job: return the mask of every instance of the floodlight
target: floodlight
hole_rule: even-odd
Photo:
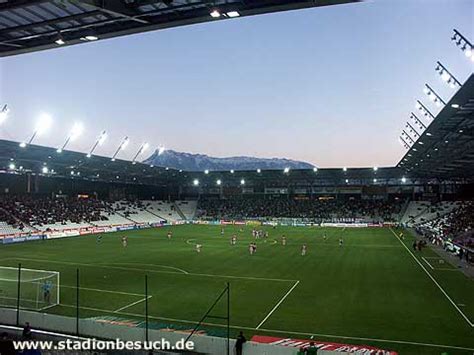
[[[313,169],[313,172],[317,172],[318,170],[315,166]]]
[[[102,145],[105,141],[107,137],[107,132],[104,130],[103,130],[91,148],[88,154],[87,153],[87,158],[90,158],[97,147],[97,146]]]
[[[16,167],[14,163],[10,163],[9,165],[9,169],[12,170],[14,170]]]
[[[65,44],[66,43],[63,37],[62,36],[61,32],[59,32],[57,37],[54,42],[58,45],[60,46]]]
[[[55,151],[58,153],[62,153],[62,149],[60,148],[59,148]]]
[[[245,180],[243,179],[241,179],[240,183],[241,185],[245,185]]]
[[[194,179],[193,181],[193,185],[196,186],[200,185],[199,184],[199,180],[198,179]]]
[[[289,167],[285,167],[284,169],[284,173],[288,174],[290,170],[290,168]]]
[[[43,166],[42,168],[42,172],[43,174],[47,174],[49,170],[46,166]]]
[[[211,17],[215,18],[219,18],[221,15],[219,11],[217,10],[213,10],[210,14]]]
[[[4,106],[0,112],[0,124],[1,124],[6,120],[8,116],[9,110],[7,105],[4,105]]]
[[[119,146],[112,157],[111,161],[115,161],[116,156],[117,156],[120,151],[125,149],[129,142],[129,139],[126,135],[121,142]]]
[[[451,38],[456,44],[464,53],[467,58],[472,58],[470,59],[474,61],[473,57],[474,57],[473,53],[474,49],[474,47],[472,43],[458,31],[454,28],[454,36]]]
[[[345,173],[347,171],[347,167],[343,167],[344,168],[342,169]]]
[[[92,35],[88,35],[82,38],[86,39],[84,40],[91,41],[95,41],[99,39],[97,36]]]
[[[164,146],[160,146],[158,150],[158,155],[160,155],[164,153],[165,149],[165,147]]]
[[[461,106],[458,104],[452,104],[451,107],[454,108],[458,108]]]
[[[76,139],[81,135],[84,129],[83,124],[80,122],[76,122],[73,126],[70,133],[70,141],[72,141]]]
[[[234,170],[232,168],[230,171],[231,174],[234,174]]]
[[[22,148],[25,148],[26,146],[26,142],[22,142],[18,145]]]
[[[257,169],[257,173],[261,173],[261,169]]]
[[[149,144],[145,142],[145,143],[142,144],[139,149],[135,155],[132,160],[132,164],[135,165],[136,163],[136,161],[139,155],[143,153],[144,151],[148,149],[149,145]]]
[[[52,122],[52,119],[50,115],[43,113],[39,118],[35,127],[36,136],[37,135],[41,135],[47,131],[51,126]]]
[[[403,178],[401,179],[402,183],[406,183],[406,178],[405,177],[401,177]]]
[[[231,12],[227,12],[226,15],[231,18],[239,17],[240,15],[241,14],[237,11],[229,11]]]
[[[373,168],[373,171],[377,171],[378,169],[377,165],[376,167],[375,165]]]
[[[222,183],[222,182],[219,178],[216,182],[216,183],[219,187]]]
[[[102,131],[98,139],[98,144],[101,145],[104,143],[107,137],[107,133],[104,129],[104,131]]]
[[[209,170],[207,168],[204,172],[206,175],[209,174]]]
[[[376,177],[375,179],[374,177],[373,182],[376,183],[377,181]]]
[[[75,174],[73,170],[71,170],[70,175],[74,175]]]
[[[348,183],[350,181],[347,179],[345,179],[345,183]]]

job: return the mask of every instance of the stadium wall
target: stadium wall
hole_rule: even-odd
[[[113,321],[103,321],[107,318],[99,318],[79,319],[78,324],[76,318],[21,310],[19,314],[19,325],[29,322],[33,328],[58,334],[71,335],[79,335],[83,338],[92,338],[104,340],[112,340],[119,339],[129,341],[136,341],[145,342],[146,338],[146,328],[136,326],[137,321],[122,319],[117,319]],[[247,341],[244,345],[244,354],[251,355],[271,354],[276,355],[294,355],[298,346],[295,340],[291,346],[288,338],[284,346],[280,339],[277,344],[261,341]],[[196,334],[189,339],[194,342],[194,351],[198,353],[222,355],[226,353],[227,338],[218,337],[201,334]],[[187,337],[192,327],[188,330],[158,329],[148,329],[148,341],[158,341],[165,339],[171,343],[175,343]],[[370,349],[378,350],[380,354],[396,354],[391,352],[360,345],[354,346],[330,343],[322,343],[317,345],[341,349],[341,351],[335,350],[318,350],[318,354],[325,355],[333,355],[353,353],[359,351],[365,353]],[[0,325],[17,326],[17,310],[0,308]],[[230,346],[232,353],[235,346],[235,339],[230,339]],[[306,343],[299,341],[300,346]]]

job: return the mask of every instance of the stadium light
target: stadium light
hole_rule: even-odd
[[[376,183],[377,181],[376,177],[375,179],[374,177],[373,182]]]
[[[84,129],[82,123],[80,122],[76,122],[73,126],[65,142],[62,147],[57,149],[57,152],[60,153],[64,150],[69,143],[69,142],[73,141],[79,137],[82,133]]]
[[[160,155],[164,153],[165,152],[165,148],[164,146],[160,146],[158,149],[158,155]]]
[[[257,169],[257,173],[261,174],[259,173],[261,173],[261,169]]]
[[[227,12],[226,15],[231,18],[239,17],[240,15],[241,14],[237,11],[229,11],[231,12]]]
[[[105,141],[107,137],[107,132],[104,130],[103,130],[91,148],[88,154],[87,155],[88,158],[90,158],[97,147],[98,146],[102,145]]]
[[[205,171],[204,169],[204,174],[208,175],[209,174],[209,170],[207,168]]]
[[[401,181],[402,183],[406,183],[407,179],[404,177],[402,177]]]
[[[378,171],[378,167],[376,166],[374,166],[373,169],[374,172]]]
[[[317,172],[318,170],[317,166],[316,168],[315,166],[313,169],[313,172]]]
[[[136,160],[139,155],[143,153],[149,148],[149,144],[145,142],[146,143],[143,143],[135,155],[132,161],[132,164],[136,165]]]
[[[193,185],[196,186],[200,185],[199,184],[199,180],[198,179],[194,179],[193,181]]]
[[[234,174],[234,170],[232,168],[230,171],[231,174]]]
[[[43,166],[42,168],[42,172],[43,174],[47,174],[49,171],[48,167],[47,166]]]
[[[440,96],[427,84],[425,84],[424,92],[425,92],[430,99],[432,101],[439,107],[442,105],[446,105],[446,102],[442,100]]]
[[[349,181],[348,179],[345,179],[345,182],[346,184],[350,182]]]
[[[436,71],[441,77],[451,88],[455,88],[457,86],[461,86],[461,83],[452,75],[450,71],[448,71],[446,67],[438,61],[437,60],[437,65],[435,69]]]
[[[219,187],[222,183],[222,182],[219,178],[216,182],[216,183]]]
[[[240,185],[245,185],[245,180],[243,179],[240,180]]]
[[[285,167],[284,169],[284,173],[287,174],[290,172],[290,168],[289,167]]]
[[[452,104],[451,107],[456,109],[460,107],[460,105],[458,104]]]
[[[417,109],[421,111],[425,117],[429,118],[430,119],[434,119],[435,117],[418,99],[417,102],[417,106],[416,104]]]
[[[467,58],[470,58],[473,62],[474,60],[474,47],[472,43],[464,36],[458,31],[455,29],[453,29],[454,33],[453,38],[452,36],[451,40],[454,41],[457,46],[461,48]]]
[[[412,112],[411,111],[410,119],[411,119],[418,125],[420,129],[424,130],[428,127]]]
[[[50,127],[52,123],[52,119],[50,115],[44,113],[42,114],[41,114],[35,126],[35,129],[31,137],[28,142],[29,143],[23,142],[20,143],[20,147],[24,148],[26,145],[30,145],[32,143],[36,136],[39,136],[45,133]]]
[[[62,32],[58,32],[58,36],[56,38],[54,42],[58,45],[60,46],[65,44],[66,43],[61,33]]]
[[[210,16],[213,18],[219,18],[221,15],[221,13],[217,10],[216,9],[210,12]]]
[[[347,167],[343,167],[342,171],[343,170],[345,172],[347,172]]]
[[[414,134],[415,138],[421,137],[420,136],[420,135],[416,129],[408,122],[406,122],[405,128],[409,130],[409,132]]]
[[[0,124],[1,124],[6,120],[8,116],[9,110],[8,106],[5,104],[0,112]]]
[[[116,157],[120,151],[125,149],[129,142],[129,140],[128,136],[125,136],[121,142],[119,146],[112,157],[111,161],[115,161]]]
[[[14,163],[10,163],[9,165],[9,169],[11,170],[15,170],[16,167]]]

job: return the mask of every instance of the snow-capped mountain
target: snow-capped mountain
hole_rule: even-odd
[[[156,166],[173,168],[176,169],[181,169],[185,171],[203,171],[207,169],[211,171],[240,170],[253,170],[260,169],[264,170],[277,169],[283,169],[287,167],[291,169],[312,169],[314,165],[304,162],[280,158],[259,158],[243,156],[239,157],[216,158],[201,154],[195,154],[173,151],[175,150],[163,150],[165,151],[156,150],[151,156],[144,161],[144,163]]]

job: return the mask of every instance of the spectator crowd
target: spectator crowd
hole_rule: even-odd
[[[305,219],[317,222],[337,222],[361,220],[371,222],[395,221],[401,212],[403,205],[403,201],[359,200],[341,200],[295,199],[286,198],[282,199],[248,198],[222,199],[200,198],[198,209],[198,216],[201,218],[226,219],[238,219],[261,218],[267,219],[274,218],[294,218]]]

